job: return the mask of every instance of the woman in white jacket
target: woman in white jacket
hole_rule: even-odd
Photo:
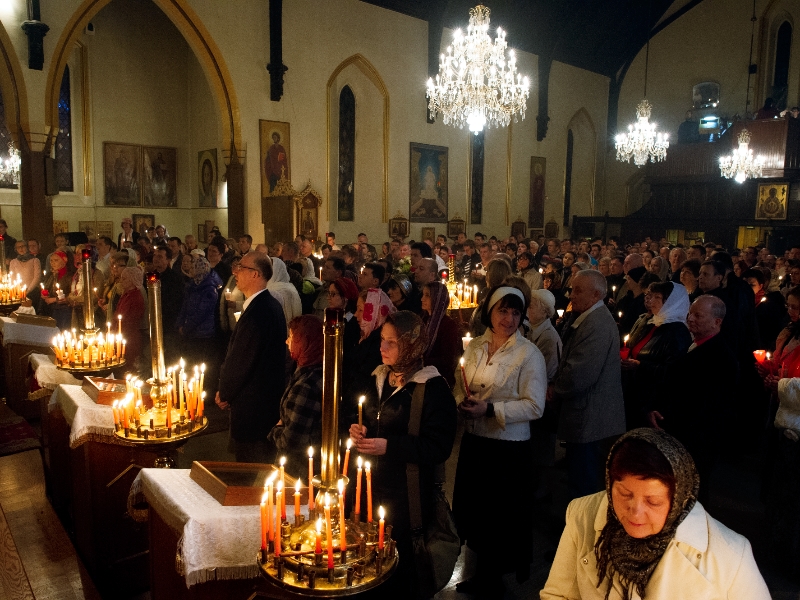
[[[610,452],[606,473],[606,491],[576,499],[568,506],[565,527],[546,585],[540,593],[541,600],[673,600],[687,598],[709,600],[769,600],[770,594],[754,560],[749,542],[708,515],[697,499],[699,480],[692,457],[677,440],[662,430],[642,428],[632,430],[618,440]]]
[[[544,409],[547,381],[545,362],[541,352],[519,332],[519,325],[527,308],[524,294],[516,288],[502,285],[489,290],[481,309],[480,321],[487,328],[484,334],[472,340],[464,354],[464,368],[457,372],[454,393],[461,414],[467,419],[460,447],[454,490],[453,509],[460,536],[477,555],[476,575],[458,584],[457,592],[476,594],[481,597],[500,598],[503,594],[502,573],[516,571],[519,582],[527,579],[532,550],[532,515],[530,509],[515,512],[516,525],[513,529],[502,526],[502,515],[486,512],[477,499],[512,485],[515,497],[531,498],[534,469],[530,445],[530,421],[541,417]]]

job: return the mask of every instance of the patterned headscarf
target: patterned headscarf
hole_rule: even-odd
[[[370,288],[367,293],[362,318],[360,322],[361,332],[361,340],[366,339],[374,331],[382,326],[389,315],[397,311],[390,299],[382,290],[375,288]]]
[[[423,364],[423,355],[427,346],[427,334],[421,318],[411,311],[399,311],[390,315],[386,321],[397,329],[399,355],[395,363],[389,367],[394,374],[403,376],[403,380],[408,381],[413,373],[422,368]]]
[[[64,267],[60,268],[55,275],[55,281],[59,281],[62,277],[63,278],[67,271],[67,267],[68,259],[67,254],[62,251],[58,250],[52,253],[60,258],[64,261]]]
[[[629,600],[633,586],[641,598],[645,599],[645,589],[652,574],[674,536],[679,525],[688,515],[696,503],[699,490],[699,477],[692,457],[679,441],[662,430],[647,428],[639,428],[631,431],[619,438],[612,448],[606,466],[606,489],[608,497],[607,521],[595,546],[598,572],[598,588],[608,576],[608,587],[604,598],[609,599],[614,574],[618,575],[624,591],[624,600]],[[662,530],[654,535],[639,539],[629,536],[620,522],[613,508],[612,483],[609,472],[612,459],[621,443],[629,439],[637,439],[648,443],[658,449],[671,466],[676,483],[670,510]]]
[[[204,281],[209,274],[211,270],[210,264],[204,256],[192,255],[192,278],[194,283],[198,285]]]
[[[436,281],[424,286],[429,290],[431,304],[430,315],[425,319],[427,339],[428,345],[424,355],[427,360],[430,357],[433,346],[434,346],[440,324],[449,304],[449,294],[446,286],[440,282]]]
[[[143,270],[137,266],[135,267],[126,267],[120,271],[119,282],[121,284],[131,284],[129,285],[143,292],[143,279],[144,275]]]

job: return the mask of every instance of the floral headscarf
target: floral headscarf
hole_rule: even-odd
[[[428,290],[430,294],[431,310],[430,315],[426,320],[427,348],[424,355],[427,360],[430,356],[437,336],[439,327],[442,320],[446,313],[447,308],[449,304],[449,294],[446,286],[440,282],[436,281],[425,286]]]
[[[382,290],[375,288],[370,288],[367,293],[362,318],[360,322],[362,340],[366,339],[371,333],[382,326],[385,323],[387,316],[397,311],[390,299]]]
[[[143,291],[143,279],[144,275],[143,270],[137,266],[135,267],[126,267],[120,271],[119,282],[122,285],[128,284],[133,288]]]
[[[390,366],[391,372],[398,376],[402,375],[403,380],[408,381],[411,375],[423,367],[423,355],[427,346],[427,334],[421,318],[411,311],[398,311],[387,318],[386,322],[394,326],[397,332],[399,353],[396,362]]]
[[[210,264],[204,256],[192,255],[192,274],[191,276],[195,284],[200,285],[198,284],[202,283],[209,274],[211,270]]]
[[[609,580],[605,598],[609,598],[614,574],[618,575],[624,591],[624,600],[630,600],[632,586],[641,598],[645,599],[645,588],[679,526],[692,510],[697,500],[699,489],[699,477],[692,457],[679,441],[662,430],[647,428],[637,428],[619,438],[610,451],[606,466],[606,487],[608,498],[607,521],[595,546],[598,574],[598,588],[607,576]],[[655,534],[639,539],[629,536],[618,519],[613,507],[612,492],[612,483],[609,472],[612,459],[621,443],[632,438],[646,442],[658,449],[671,466],[676,483],[670,510],[662,530]]]

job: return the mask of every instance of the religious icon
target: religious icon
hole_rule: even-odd
[[[755,219],[760,220],[787,220],[787,207],[788,187],[788,183],[770,183],[758,185],[758,198]]]
[[[282,175],[291,182],[290,169],[290,152],[289,123],[260,120],[260,150],[262,181],[262,197],[270,196]]]
[[[440,223],[446,223],[448,214],[448,151],[446,147],[431,146],[412,142],[410,146],[410,182],[409,213],[411,222]]]

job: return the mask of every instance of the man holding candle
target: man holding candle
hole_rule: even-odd
[[[603,490],[604,466],[608,450],[616,437],[625,432],[625,419],[622,390],[618,332],[616,323],[603,302],[606,295],[606,280],[598,271],[584,270],[574,275],[571,298],[573,313],[578,316],[562,331],[563,351],[556,376],[548,388],[548,401],[558,402],[560,406],[558,437],[567,442],[566,453],[569,494],[573,499]]]
[[[231,423],[230,427],[231,445],[238,462],[270,462],[275,456],[275,446],[266,439],[272,426],[279,420],[280,401],[285,385],[285,372],[287,327],[281,304],[265,289],[272,274],[272,264],[267,255],[252,251],[241,259],[236,273],[237,285],[246,298],[238,324],[230,339],[225,360],[220,371],[219,388],[215,400],[220,409],[231,409]]]

